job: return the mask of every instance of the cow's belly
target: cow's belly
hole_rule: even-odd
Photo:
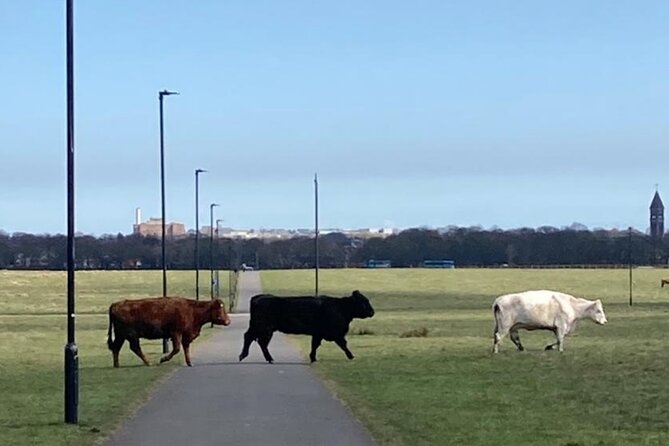
[[[279,324],[276,329],[277,330],[283,333],[289,334],[300,335],[315,335],[314,328],[304,324]]]
[[[143,324],[143,325],[132,328],[127,331],[129,337],[135,337],[149,339],[161,339],[167,337],[169,337],[169,333],[161,327],[157,327],[147,324]]]
[[[159,330],[155,329],[156,330],[147,331],[145,331],[139,336],[146,339],[161,339],[169,336],[168,334],[161,330]]]
[[[541,323],[531,323],[523,322],[514,324],[513,329],[524,329],[529,331],[538,330],[555,330],[555,326]]]

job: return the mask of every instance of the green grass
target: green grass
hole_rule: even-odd
[[[147,397],[156,382],[184,363],[182,355],[175,357],[170,363],[148,368],[125,346],[121,354],[121,369],[112,369],[111,354],[106,347],[107,313],[109,303],[122,299],[162,295],[162,273],[158,271],[143,272],[135,271],[77,272],[76,339],[79,350],[80,396],[78,426],[64,425],[63,420],[63,362],[66,339],[66,275],[61,272],[20,272],[0,271],[0,377],[0,444],[5,445],[86,445],[98,443],[127,415]],[[168,294],[193,297],[194,272],[168,271]],[[144,341],[141,346],[151,361],[157,362],[162,352],[161,341]],[[201,298],[209,298],[209,274],[202,271]],[[221,294],[227,297],[227,280],[221,280]],[[212,331],[206,325],[203,336]],[[196,350],[200,339],[193,344]]]
[[[383,445],[664,445],[669,444],[669,396],[666,371],[668,367],[669,289],[659,288],[660,277],[669,276],[667,270],[641,269],[634,270],[635,305],[629,308],[628,270],[455,270],[320,270],[320,292],[341,297],[358,288],[369,297],[377,312],[373,319],[354,321],[348,340],[356,359],[349,362],[335,345],[327,342],[319,349],[319,362],[313,366]],[[496,296],[509,292],[542,288],[557,289],[583,298],[601,298],[610,324],[603,327],[582,320],[573,336],[567,338],[565,353],[543,352],[543,347],[552,341],[552,334],[540,331],[519,333],[528,352],[519,353],[507,338],[499,355],[491,355],[493,323],[491,305]],[[310,294],[313,289],[313,271],[268,271],[262,273],[263,291],[279,294]],[[309,338],[299,337],[299,345],[308,352]],[[400,338],[403,333],[416,333],[420,335]]]

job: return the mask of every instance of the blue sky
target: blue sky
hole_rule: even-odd
[[[647,227],[649,205],[656,185],[669,198],[666,157],[669,147],[669,33],[669,3],[661,1],[414,1],[113,1],[75,1],[77,230],[93,234],[130,232],[136,206],[148,217],[160,214],[158,114],[157,90],[168,88],[182,93],[165,99],[167,201],[167,217],[194,226],[194,168],[210,170],[201,177],[201,221],[208,221],[208,202],[221,203],[216,215],[230,227],[311,227],[313,172],[320,174],[321,227],[499,226],[503,228],[580,223],[593,227]],[[64,1],[0,2],[0,84],[4,87],[0,118],[0,228],[7,232],[65,232],[65,74]]]

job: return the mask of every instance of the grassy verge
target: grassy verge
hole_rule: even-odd
[[[58,272],[18,272],[0,271],[0,382],[0,442],[3,446],[32,444],[47,445],[87,445],[101,442],[120,421],[146,399],[156,382],[184,363],[181,355],[170,363],[147,368],[125,346],[121,355],[121,369],[111,368],[111,355],[106,346],[107,310],[110,303],[118,299],[157,296],[162,293],[161,272],[118,271],[102,272],[80,272],[77,276],[77,344],[79,348],[80,385],[79,426],[71,426],[63,424],[63,350],[66,342],[65,297],[65,274]],[[192,296],[194,274],[190,272],[168,272],[169,294]],[[153,362],[162,354],[161,341],[142,341],[142,348]],[[204,277],[201,287],[202,297],[209,299],[208,276]],[[221,283],[221,294],[227,297],[227,288]],[[202,335],[212,332],[206,325]]]
[[[669,330],[669,290],[659,288],[659,280],[667,272],[643,268],[635,271],[635,306],[628,307],[627,270],[426,270],[321,270],[320,287],[324,294],[343,296],[358,288],[369,297],[378,313],[373,319],[353,322],[348,344],[357,358],[349,362],[334,344],[326,343],[319,351],[319,361],[314,367],[367,426],[381,445],[429,445],[438,444],[483,445],[513,444],[522,445],[669,445],[669,400],[665,371],[669,367],[666,334]],[[583,297],[603,299],[609,323],[605,328],[584,321],[567,341],[565,354],[541,350],[553,337],[545,332],[520,332],[527,351],[519,354],[507,340],[500,355],[493,357],[490,353],[493,324],[490,307],[494,297],[507,292],[551,287]],[[263,272],[263,291],[281,294],[309,294],[313,288],[313,273],[308,271]],[[310,345],[304,336],[298,340],[306,352]]]

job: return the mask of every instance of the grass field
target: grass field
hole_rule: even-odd
[[[668,271],[638,268],[634,272],[635,305],[630,308],[627,270],[321,270],[320,292],[341,297],[358,288],[370,298],[377,312],[373,319],[353,322],[348,344],[357,358],[349,362],[334,344],[324,343],[314,368],[367,426],[381,445],[669,445],[669,353],[669,289],[659,288],[660,277],[669,276]],[[552,341],[552,334],[545,332],[520,332],[526,351],[520,354],[507,338],[499,355],[491,355],[493,321],[490,306],[495,296],[522,289],[558,289],[584,298],[602,298],[609,323],[604,327],[582,320],[573,336],[567,338],[565,353],[543,352],[543,347]],[[313,271],[268,271],[262,273],[264,291],[279,294],[309,294],[313,292]],[[297,340],[306,353],[310,345],[307,337]]]
[[[146,397],[156,381],[184,362],[181,354],[162,366],[147,368],[124,346],[121,356],[121,369],[111,368],[111,355],[106,346],[107,312],[110,302],[121,299],[162,295],[162,275],[161,271],[139,272],[135,271],[81,272],[77,274],[77,344],[79,348],[80,386],[79,427],[63,424],[63,353],[66,340],[66,295],[65,274],[60,272],[18,272],[0,271],[0,385],[0,442],[1,446],[18,445],[92,445],[103,438]],[[170,295],[193,296],[194,272],[168,272],[168,291]],[[142,341],[143,350],[151,360],[156,361],[162,353],[162,341]],[[207,272],[202,272],[201,297],[209,298],[209,277]],[[227,297],[227,280],[221,280],[221,294]],[[204,328],[203,337],[211,329]]]
[[[628,278],[626,270],[321,270],[321,292],[341,296],[357,288],[370,297],[378,313],[373,319],[353,322],[349,343],[357,359],[348,362],[336,346],[325,342],[314,367],[383,445],[664,445],[669,444],[669,394],[665,371],[669,369],[666,335],[669,331],[669,289],[660,289],[658,280],[669,273],[661,270],[635,269],[635,306],[628,307]],[[111,356],[106,348],[107,306],[114,300],[161,294],[161,272],[82,272],[78,274],[77,343],[80,349],[80,426],[63,425],[63,349],[65,342],[65,277],[64,273],[0,271],[0,434],[0,445],[95,445],[146,397],[156,381],[184,362],[182,356],[163,366],[147,368],[124,347],[120,370],[111,369]],[[605,328],[584,321],[567,341],[565,354],[542,351],[552,336],[541,332],[520,332],[528,351],[519,354],[507,339],[499,356],[493,357],[490,353],[492,328],[491,302],[498,294],[532,288],[556,288],[582,297],[603,299],[609,323]],[[264,290],[279,294],[312,293],[312,271],[270,271],[262,273]],[[169,272],[170,294],[192,295],[192,272]],[[160,356],[160,341],[143,342],[144,349],[153,361]],[[208,296],[208,274],[202,274],[202,295]],[[299,336],[296,341],[307,351],[309,339]]]

